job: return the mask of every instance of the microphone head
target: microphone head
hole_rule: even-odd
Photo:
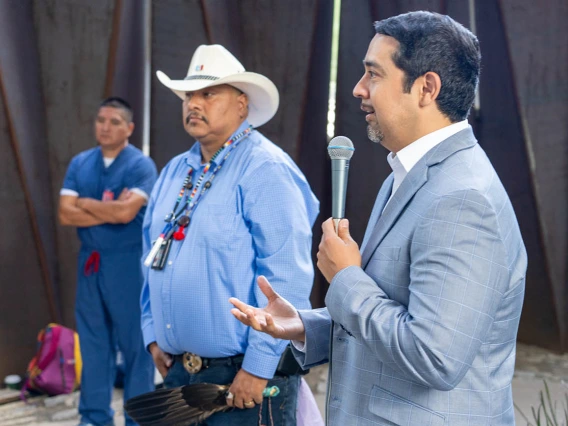
[[[328,147],[328,154],[332,160],[350,160],[355,150],[352,141],[348,138],[344,136],[336,136],[329,142]]]

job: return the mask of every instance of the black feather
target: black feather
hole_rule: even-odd
[[[230,410],[226,403],[226,394],[230,385],[220,385],[203,383],[167,389],[161,389],[131,398],[125,403],[124,408],[128,415],[141,426],[186,426],[198,424],[215,413]]]

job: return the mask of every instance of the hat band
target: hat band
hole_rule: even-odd
[[[191,75],[193,76],[188,76],[183,80],[217,80],[220,78],[218,77],[207,75]]]

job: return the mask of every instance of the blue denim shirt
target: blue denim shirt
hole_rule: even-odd
[[[262,306],[268,303],[255,282],[259,275],[265,275],[276,291],[300,309],[308,308],[314,273],[311,258],[312,227],[319,211],[319,204],[304,176],[288,155],[258,132],[253,130],[232,152],[195,209],[184,240],[173,242],[164,270],[154,270],[143,266],[145,277],[141,298],[142,324],[145,346],[156,341],[161,349],[172,354],[191,352],[207,357],[225,357],[244,353],[243,369],[264,379],[272,377],[286,343],[244,326],[232,316],[228,299],[233,296],[251,305]],[[163,169],[151,195],[143,226],[143,260],[164,227],[164,218],[171,211],[190,166],[194,168],[194,183],[202,173],[200,146],[197,141],[189,151],[174,158]],[[249,126],[246,120],[235,134]],[[216,161],[221,161],[226,152],[221,152]],[[213,162],[208,174],[212,173],[216,166]]]

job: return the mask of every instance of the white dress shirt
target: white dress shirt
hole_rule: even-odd
[[[470,126],[467,120],[462,121],[455,123],[421,137],[396,153],[390,152],[386,158],[394,174],[394,180],[391,194],[389,201],[395,193],[408,173],[420,160],[427,152],[449,137]]]

